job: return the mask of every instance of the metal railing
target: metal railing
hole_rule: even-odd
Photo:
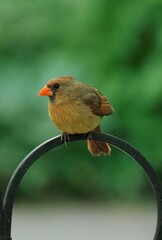
[[[20,163],[15,171],[11,177],[3,198],[0,191],[0,240],[11,240],[11,233],[12,213],[15,195],[18,187],[21,181],[25,174],[36,160],[50,150],[64,143],[61,139],[61,136],[57,136],[46,141],[38,146],[25,157]],[[100,133],[93,133],[91,139],[106,142],[124,152],[130,156],[140,165],[146,174],[151,184],[155,194],[157,206],[157,223],[155,233],[153,240],[162,240],[162,187],[158,177],[156,173],[151,165],[141,153],[128,143],[121,139],[111,135]],[[88,134],[76,134],[74,135],[69,135],[69,141],[87,140]]]

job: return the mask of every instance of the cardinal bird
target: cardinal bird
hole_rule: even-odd
[[[110,104],[108,98],[101,93],[94,87],[76,80],[72,77],[66,76],[52,79],[48,81],[46,85],[39,91],[38,96],[49,96],[48,111],[50,117],[54,123],[65,135],[79,133],[77,134],[92,132],[101,132],[100,122],[103,116],[107,115],[111,115],[113,113],[113,109]],[[88,144],[88,148],[91,154],[100,156],[102,152],[105,156],[106,155],[111,153],[111,148],[107,143],[98,141],[90,140],[90,136],[87,140]]]

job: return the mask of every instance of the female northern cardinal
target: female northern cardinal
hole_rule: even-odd
[[[113,114],[113,109],[110,104],[107,97],[102,94],[95,88],[87,84],[76,81],[73,77],[59,77],[51,80],[42,88],[38,94],[40,96],[49,96],[48,112],[50,117],[57,127],[67,134],[83,133],[87,133],[93,131],[98,132],[102,132],[99,124],[103,116]],[[102,153],[105,155],[111,153],[111,148],[107,143],[88,139],[88,148],[92,155],[96,155],[98,156]]]

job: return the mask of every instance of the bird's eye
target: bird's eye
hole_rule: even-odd
[[[56,89],[58,89],[60,85],[57,83],[56,83],[52,86]]]

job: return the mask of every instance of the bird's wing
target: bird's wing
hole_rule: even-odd
[[[96,89],[90,86],[87,88],[87,92],[82,97],[82,101],[91,108],[92,112],[96,115],[102,116],[107,115],[111,115],[113,113],[113,109],[110,104],[108,98],[101,93]]]

